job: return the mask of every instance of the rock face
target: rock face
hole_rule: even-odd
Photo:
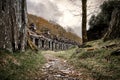
[[[111,19],[108,31],[104,37],[104,41],[105,40],[111,39],[120,38],[120,9],[115,9],[112,13]]]
[[[25,48],[25,41],[26,33],[27,17],[26,19],[27,15],[26,0],[0,0],[0,29],[1,27],[0,32],[0,48],[2,49],[6,49],[10,51],[14,51],[20,49],[22,52]]]

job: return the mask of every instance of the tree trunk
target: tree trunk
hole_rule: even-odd
[[[82,0],[82,43],[88,42],[87,41],[87,33],[86,29],[87,17],[87,0]]]
[[[22,9],[21,17],[22,23],[22,25],[20,29],[20,45],[21,47],[20,48],[22,52],[25,51],[26,39],[26,35],[27,21],[27,13],[26,0],[20,0],[22,1],[21,5]]]
[[[120,9],[115,9],[112,14],[110,24],[108,30],[103,39],[104,41],[112,39],[120,38]]]
[[[26,0],[0,0],[0,29],[1,27],[0,32],[0,48],[9,50],[10,51],[15,51],[19,49],[18,45],[20,44],[21,48],[21,50],[23,50],[25,45],[24,46],[25,42],[26,28],[27,21],[26,14],[27,14],[26,9]],[[22,36],[21,34],[22,32]]]
[[[11,51],[12,51],[12,39],[11,28],[11,24],[10,26],[11,22],[10,16],[9,13],[10,13],[9,6],[11,5],[8,5],[10,1],[6,0],[1,0],[0,3],[0,29],[1,27],[0,32],[0,47],[1,49],[5,49]]]
[[[10,5],[9,12],[10,10],[9,16],[11,17],[9,17],[11,21],[10,20],[11,24],[10,22],[11,29],[12,41],[12,47],[14,51],[18,50],[18,38],[19,34],[17,33],[19,32],[18,29],[19,31],[18,26],[17,18],[18,20],[17,13],[18,13],[17,10],[17,1],[15,0],[10,0],[10,4],[8,5]]]

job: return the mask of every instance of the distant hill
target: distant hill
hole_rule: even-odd
[[[36,16],[31,14],[28,15],[28,20],[29,24],[32,23],[36,24],[37,28],[36,26],[37,30],[37,32],[40,34],[46,30],[50,32],[51,36],[63,37],[69,39],[78,43],[81,43],[81,38],[79,37],[75,34],[69,31],[67,31],[61,26],[60,25],[53,22],[49,21],[46,20],[41,17]]]

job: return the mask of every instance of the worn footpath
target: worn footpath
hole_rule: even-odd
[[[42,68],[42,71],[44,75],[45,76],[39,79],[42,80],[80,80],[81,73],[75,70],[74,69],[74,68],[66,62],[68,61],[57,57],[52,54],[47,53],[43,53],[44,57],[46,58],[47,62]]]

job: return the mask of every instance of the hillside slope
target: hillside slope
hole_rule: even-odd
[[[99,40],[87,42],[84,47],[78,48],[76,48],[69,50],[61,52],[60,52],[56,54],[55,55],[61,58],[68,59],[66,60],[82,73],[81,76],[82,77],[81,80],[120,80],[120,39],[113,39],[115,40],[111,40],[104,42],[102,41],[104,40]]]
[[[32,23],[36,24],[37,28],[37,32],[40,33],[44,32],[46,30],[50,31],[51,35],[51,36],[55,36],[59,38],[59,37],[63,37],[69,39],[78,43],[81,43],[81,38],[76,35],[76,34],[69,32],[67,32],[64,28],[57,24],[52,22],[50,22],[40,17],[35,16],[35,15],[30,14],[28,15],[29,23],[29,24]]]

